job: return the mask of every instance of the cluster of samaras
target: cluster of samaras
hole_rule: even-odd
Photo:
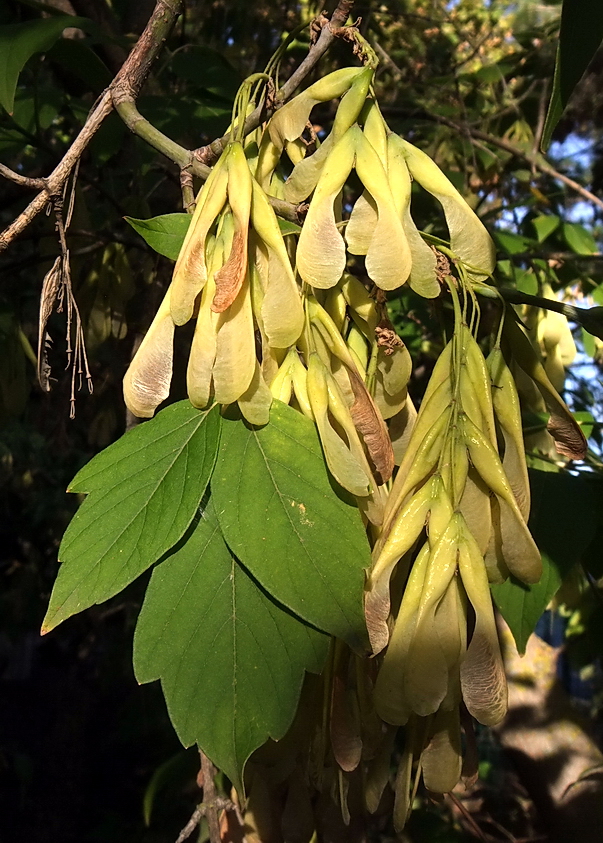
[[[125,377],[125,400],[134,414],[148,418],[170,392],[174,328],[196,318],[187,376],[189,398],[196,407],[236,402],[249,424],[266,425],[273,399],[291,404],[315,422],[330,473],[357,501],[374,544],[373,565],[367,579],[365,602],[369,638],[380,665],[372,697],[373,712],[392,726],[407,724],[407,739],[396,787],[398,825],[403,825],[409,805],[414,762],[430,791],[447,792],[462,775],[461,718],[465,709],[481,723],[496,724],[506,711],[506,683],[488,585],[512,574],[527,584],[539,580],[541,556],[526,526],[530,502],[519,402],[514,373],[520,369],[551,412],[551,431],[567,455],[578,456],[584,441],[511,313],[504,317],[487,360],[475,340],[480,314],[475,294],[494,269],[494,248],[485,227],[428,155],[390,131],[371,92],[372,69],[350,67],[330,74],[287,103],[254,134],[228,145],[203,186],[167,294]],[[412,366],[407,350],[390,328],[382,296],[371,297],[363,283],[347,271],[348,255],[363,256],[366,274],[375,287],[390,291],[407,283],[424,298],[446,295],[454,308],[454,332],[437,361],[418,415],[406,390]],[[411,180],[436,197],[445,213],[456,276],[419,232],[411,216]],[[390,732],[370,730],[370,741],[359,722],[356,755],[343,757],[333,742],[334,758],[346,772],[391,750]],[[331,132],[311,155],[304,137],[313,105],[341,96]],[[283,236],[268,195],[296,203],[310,201],[301,231]],[[353,169],[364,189],[344,222],[342,192]],[[280,175],[283,159],[290,161],[287,180]]]

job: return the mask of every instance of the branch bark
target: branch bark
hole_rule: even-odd
[[[92,138],[113,108],[115,92],[131,92],[134,97],[138,94],[148,75],[154,61],[181,10],[183,0],[158,0],[147,26],[110,87],[101,96],[90,113],[82,129],[55,169],[45,180],[28,180],[5,168],[0,169],[1,174],[13,181],[27,187],[39,186],[41,181],[44,187],[21,214],[0,235],[0,252],[5,250],[46,206],[51,197],[60,195],[69,176]]]

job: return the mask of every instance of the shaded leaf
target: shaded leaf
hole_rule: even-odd
[[[230,101],[234,99],[241,82],[241,77],[223,55],[209,47],[189,44],[185,50],[175,51],[169,63],[171,70],[180,78],[192,82],[209,92]]]
[[[65,28],[72,27],[84,28],[88,31],[95,26],[92,21],[82,17],[60,16],[51,18],[32,20],[0,27],[0,103],[8,112],[12,114],[15,92],[19,75],[27,62],[34,54],[49,50],[61,36]]]
[[[560,586],[565,575],[577,561],[594,536],[598,521],[590,480],[561,472],[556,473],[530,470],[532,506],[529,528],[542,554],[543,572],[540,582],[527,586],[510,577],[505,583],[490,585],[494,600],[513,633],[519,653],[524,653],[528,639],[541,615]]]
[[[236,560],[225,543],[210,503],[186,541],[154,570],[135,632],[134,663],[137,678],[141,683],[160,679],[173,725],[185,747],[195,743],[225,772],[242,795],[242,769],[250,754],[270,737],[278,741],[293,722],[305,671],[321,672],[330,639],[308,626],[274,602]]]
[[[567,104],[574,89],[580,80],[603,39],[603,4],[598,0],[565,0],[562,7],[561,24],[553,84],[553,90],[546,118],[541,144],[542,151],[546,151],[550,143],[552,134]]]
[[[45,634],[67,618],[118,593],[155,562],[180,539],[191,522],[208,483],[214,464],[219,440],[220,418],[217,407],[207,412],[197,410],[186,400],[164,409],[152,420],[134,428],[88,463],[72,481],[69,491],[89,494],[66,530],[59,552],[61,564],[42,629]]]
[[[315,425],[293,409],[276,400],[272,405],[269,425],[257,430],[238,419],[223,419],[221,445],[212,481],[212,492],[220,524],[228,544],[270,594],[308,622],[358,648],[366,646],[366,634],[362,606],[364,571],[370,564],[370,550],[358,508],[343,501],[331,487]]]

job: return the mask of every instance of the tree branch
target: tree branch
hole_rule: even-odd
[[[156,57],[182,8],[182,0],[158,0],[147,26],[110,87],[101,96],[90,113],[82,129],[53,172],[46,179],[30,180],[4,167],[0,170],[0,174],[25,187],[43,187],[40,192],[21,214],[14,220],[0,236],[0,252],[4,251],[46,206],[50,198],[60,194],[64,185],[88,144],[112,109],[114,93],[127,91],[135,95],[139,92]]]

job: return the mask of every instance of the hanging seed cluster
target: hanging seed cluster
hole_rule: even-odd
[[[541,557],[527,527],[530,499],[517,382],[524,402],[538,400],[550,415],[548,430],[561,454],[575,458],[584,454],[585,442],[514,314],[501,307],[487,358],[477,340],[481,313],[477,293],[497,297],[488,280],[495,266],[494,246],[481,222],[434,162],[422,151],[389,130],[372,92],[373,68],[359,67],[332,72],[280,108],[266,124],[244,139],[240,129],[248,100],[234,120],[232,138],[203,186],[167,294],[126,375],[124,388],[127,405],[136,416],[150,417],[170,391],[175,327],[196,320],[187,370],[188,396],[195,407],[237,404],[244,418],[253,425],[266,425],[274,398],[291,405],[315,422],[330,474],[357,501],[374,549],[365,595],[367,627],[375,659],[359,659],[338,642],[324,678],[329,740],[339,782],[337,793],[345,818],[348,807],[343,778],[362,768],[366,805],[374,811],[386,783],[396,727],[405,726],[404,749],[396,781],[396,824],[403,827],[420,773],[430,792],[449,792],[462,776],[463,748],[471,746],[471,718],[492,726],[506,715],[507,691],[489,586],[512,575],[525,584],[539,581]],[[453,329],[433,371],[418,413],[407,391],[412,359],[388,320],[384,293],[408,285],[427,300],[439,297],[451,308]],[[411,187],[413,181],[440,203],[449,230],[449,246],[436,251],[418,230],[412,218]],[[268,196],[309,205],[301,231],[284,237]],[[316,103],[340,99],[330,134],[318,145],[308,134],[310,112]],[[542,339],[551,360],[563,363],[562,328],[556,325],[557,343],[545,332]],[[342,196],[353,172],[363,189],[349,213],[344,212]],[[327,754],[324,750],[309,766],[323,768]],[[366,283],[350,270],[361,264],[363,259]]]

